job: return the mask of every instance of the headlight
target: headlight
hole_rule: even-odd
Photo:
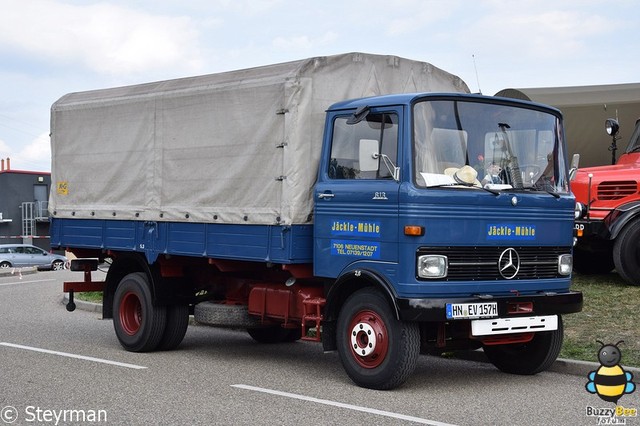
[[[583,218],[586,214],[586,208],[583,203],[577,202],[576,201],[574,213],[574,217],[575,219],[579,219]]]
[[[561,275],[567,276],[571,274],[573,261],[572,263],[572,255],[568,254],[563,254],[558,257],[558,273]]]
[[[613,136],[617,135],[617,134],[619,130],[619,124],[617,120],[610,118],[605,121],[605,129],[607,134]]]
[[[447,276],[447,270],[448,264],[447,257],[442,255],[425,255],[419,256],[417,264],[418,274],[419,278],[425,278],[432,279],[443,278]]]

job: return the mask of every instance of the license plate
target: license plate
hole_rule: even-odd
[[[497,302],[487,302],[485,303],[470,303],[450,304],[446,304],[446,315],[447,319],[465,319],[488,318],[498,317]]]

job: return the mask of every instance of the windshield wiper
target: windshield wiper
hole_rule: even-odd
[[[474,186],[473,184],[469,184],[450,182],[452,183],[444,183],[432,185],[425,186],[428,188],[438,188],[442,187],[459,186]]]
[[[498,190],[491,189],[484,186],[483,186],[480,188],[488,192],[492,193],[492,194],[497,196],[501,194],[500,193]]]
[[[496,196],[501,195],[499,191],[483,187],[484,186],[478,186],[472,183],[462,182],[455,182],[451,183],[445,183],[427,186],[427,188],[439,188],[444,187],[461,186],[480,189],[484,190],[491,193]]]
[[[544,189],[542,189],[536,188],[532,186],[527,186],[529,187],[516,188],[509,190],[512,192],[521,192],[525,191],[526,192],[530,191],[531,192],[543,192],[547,193],[555,198],[560,198],[560,195],[554,192]]]

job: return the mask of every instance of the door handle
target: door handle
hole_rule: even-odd
[[[319,193],[318,196],[319,199],[327,199],[332,198],[336,195],[332,193],[324,192],[326,193]]]

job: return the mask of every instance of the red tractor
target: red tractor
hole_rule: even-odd
[[[619,126],[616,120],[609,118],[606,122],[606,130],[613,140],[609,149],[612,153],[612,165],[586,168],[576,170],[571,186],[576,198],[575,226],[577,241],[574,251],[574,268],[577,272],[586,274],[607,273],[615,268],[624,280],[633,285],[640,285],[640,118],[636,123],[635,129],[627,147],[616,163],[615,156]]]

